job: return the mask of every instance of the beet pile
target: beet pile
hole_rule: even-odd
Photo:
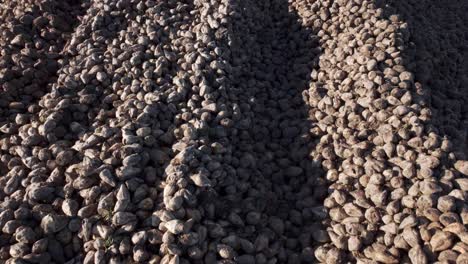
[[[0,7],[0,264],[59,263],[77,264],[132,263],[170,264],[199,263],[246,264],[353,263],[468,263],[468,87],[468,4],[459,1],[321,0],[192,0],[96,0],[34,1],[4,0]]]

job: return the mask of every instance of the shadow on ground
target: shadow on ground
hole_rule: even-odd
[[[441,1],[428,0],[424,1],[403,1],[381,0],[376,3],[384,10],[383,14],[391,20],[392,15],[397,14],[403,22],[407,23],[407,31],[403,35],[408,38],[402,53],[403,57],[402,65],[408,70],[414,73],[416,85],[413,91],[414,97],[424,101],[429,108],[432,115],[426,128],[430,132],[434,132],[443,137],[448,137],[461,155],[466,157],[468,153],[466,148],[468,136],[468,31],[468,3],[464,1],[453,0]]]
[[[234,112],[238,111],[238,119],[231,130],[226,144],[232,146],[232,166],[235,171],[235,177],[227,177],[216,186],[217,197],[209,200],[205,205],[206,210],[214,203],[217,209],[210,220],[228,219],[233,212],[239,215],[247,226],[240,227],[229,226],[227,231],[256,243],[261,236],[267,237],[269,241],[268,248],[256,255],[257,260],[271,260],[275,258],[280,263],[301,261],[301,256],[303,252],[313,258],[312,247],[314,243],[312,238],[321,230],[320,219],[323,215],[317,214],[327,191],[323,178],[323,171],[311,159],[309,155],[314,146],[314,139],[309,132],[313,125],[308,118],[309,109],[306,103],[312,69],[317,66],[319,51],[318,39],[311,30],[300,24],[301,19],[285,0],[271,0],[267,1],[245,1],[233,4],[233,14],[230,18],[231,72],[229,76],[232,86],[226,93],[235,104]],[[257,214],[262,214],[258,220],[252,220]]]
[[[9,120],[13,122],[17,113],[30,113],[37,109],[37,103],[43,95],[50,91],[50,86],[57,81],[57,74],[59,70],[67,60],[67,56],[63,54],[63,50],[70,38],[82,15],[86,12],[87,1],[70,0],[57,2],[51,1],[46,1],[25,5],[20,1],[5,1],[4,12],[14,12],[14,14],[3,14],[1,24],[2,40],[0,44],[2,52],[0,59],[0,122]]]

